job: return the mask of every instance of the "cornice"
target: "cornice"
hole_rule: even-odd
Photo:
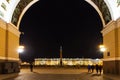
[[[0,19],[0,28],[1,28],[5,30],[7,30],[15,35],[19,37],[20,36],[20,32],[19,32],[17,27],[11,23],[6,23],[4,20]]]
[[[4,29],[5,31],[6,29],[6,22],[4,20],[0,19],[0,28]]]
[[[115,21],[111,21],[106,25],[104,27],[102,31],[100,32],[104,35],[103,36],[110,32],[111,31],[117,28],[120,28],[120,18]]]
[[[8,60],[19,61],[19,58],[13,58],[9,57]]]
[[[103,36],[105,35],[116,28],[117,28],[116,22],[115,21],[111,21],[106,25],[105,26],[101,32]]]
[[[108,58],[102,60],[104,61],[111,61],[120,60],[120,57],[115,57],[113,58]]]
[[[11,23],[8,23],[7,28],[8,26],[8,31],[9,31],[19,37],[20,36],[20,32],[19,32],[17,27]]]
[[[5,60],[7,58],[3,57],[0,56],[1,61],[2,60]]]
[[[12,58],[10,57],[8,58],[0,56],[0,60],[10,60],[15,61],[19,61],[19,58]]]

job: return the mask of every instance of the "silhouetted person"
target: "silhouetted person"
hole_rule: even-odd
[[[33,72],[33,65],[34,64],[30,63],[30,71]]]
[[[100,66],[99,64],[98,69],[100,73],[101,74],[103,66],[101,64]]]
[[[98,71],[99,67],[97,63],[95,67],[96,67],[96,71],[98,75]]]
[[[92,64],[91,66],[92,72],[93,73],[95,68],[96,67]]]
[[[88,72],[91,72],[91,67],[88,63]]]

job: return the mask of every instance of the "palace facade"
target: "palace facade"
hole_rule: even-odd
[[[89,63],[90,65],[95,64],[103,64],[103,63],[102,59],[97,59],[83,58],[62,58],[62,65],[67,65],[72,66],[74,65],[87,66]],[[35,65],[60,65],[60,58],[36,58],[35,61]]]

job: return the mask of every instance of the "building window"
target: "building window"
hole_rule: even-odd
[[[110,56],[110,52],[107,52],[107,56]]]

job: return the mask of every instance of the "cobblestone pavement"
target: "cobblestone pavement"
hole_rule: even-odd
[[[6,79],[3,80],[118,80],[116,79],[111,79],[108,77],[104,77],[103,74],[99,75],[101,74],[92,73],[88,73],[87,70],[72,69],[38,69],[34,70],[34,72],[30,72],[29,70],[22,71],[18,76],[12,78]]]

